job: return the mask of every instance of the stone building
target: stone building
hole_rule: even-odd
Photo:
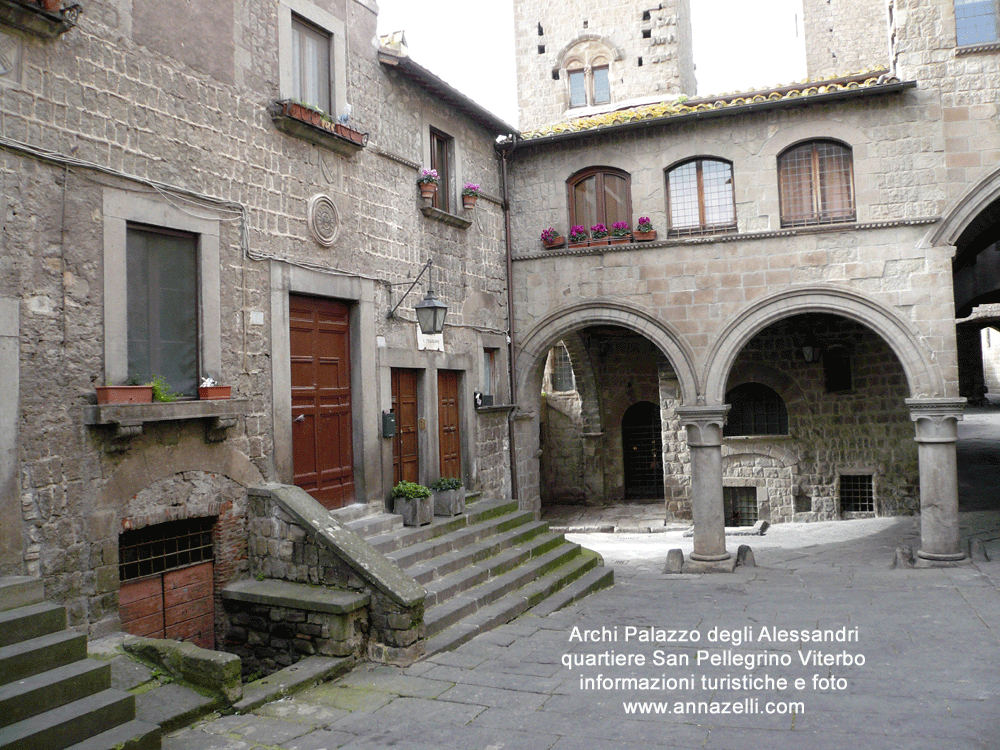
[[[617,101],[602,111],[549,110],[545,124],[525,105],[524,132],[506,145],[511,177],[514,319],[518,405],[529,418],[518,422],[518,478],[521,503],[578,500],[601,504],[637,498],[666,503],[668,517],[695,519],[695,557],[709,563],[727,558],[722,523],[845,518],[858,515],[923,513],[923,560],[959,560],[954,440],[962,410],[955,314],[990,300],[998,286],[993,253],[998,179],[996,9],[986,11],[989,30],[976,37],[969,28],[970,3],[947,0],[804,4],[811,82],[708,100],[678,100],[670,88],[654,102]],[[587,5],[561,6],[561,24],[546,19],[551,12],[524,2],[517,7],[521,38],[538,21],[547,51],[573,48],[590,18]],[[593,240],[548,250],[538,240],[540,230],[625,222],[633,228],[645,216],[659,233],[654,242]],[[633,2],[620,23],[586,44],[617,45],[643,28],[647,7]],[[531,101],[567,102],[565,81],[538,73],[527,85]],[[570,361],[572,390],[549,392],[555,359]],[[523,37],[518,55],[532,57]],[[683,2],[669,11],[684,17]]]
[[[70,624],[98,634],[122,626],[133,632],[161,632],[210,644],[222,587],[247,575],[247,487],[268,482],[300,485],[329,507],[361,502],[381,512],[398,478],[426,481],[451,474],[488,498],[511,496],[507,408],[474,408],[475,391],[507,403],[507,294],[499,168],[493,141],[512,128],[409,60],[401,38],[373,48],[377,9],[373,1],[231,0],[196,7],[180,2],[126,5],[97,1],[55,13],[15,0],[4,0],[0,14],[4,59],[0,88],[3,249],[0,258],[0,480],[3,514],[0,573],[42,576],[48,597],[68,606]],[[161,376],[182,398],[135,408],[95,403],[96,387]],[[443,334],[418,333],[413,309],[430,287],[449,308]],[[416,190],[420,169],[434,167],[442,178],[432,206]],[[199,399],[197,386],[207,376],[232,389],[229,400]],[[199,608],[171,632],[168,597]],[[465,182],[482,185],[476,208],[464,210],[460,193]],[[203,561],[179,578],[156,571]],[[393,439],[382,415],[395,409],[400,419]]]

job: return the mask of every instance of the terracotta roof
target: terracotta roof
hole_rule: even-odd
[[[855,95],[895,91],[916,86],[915,82],[903,83],[884,68],[879,68],[831,79],[808,81],[769,89],[715,96],[691,100],[681,99],[634,106],[554,124],[522,133],[521,140],[545,139],[576,133],[584,133],[637,123],[648,124],[686,116],[703,116],[707,113],[721,114],[740,114],[752,108],[799,104],[804,100],[840,99]]]

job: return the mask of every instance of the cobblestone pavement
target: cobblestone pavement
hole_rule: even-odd
[[[678,530],[656,534],[587,534],[573,537],[600,551],[616,571],[616,586],[548,617],[525,616],[451,652],[436,655],[405,669],[363,666],[345,678],[263,707],[251,715],[210,718],[164,739],[164,750],[284,748],[291,750],[401,748],[405,749],[656,750],[661,748],[863,750],[1000,748],[1000,563],[981,561],[964,567],[924,570],[889,570],[895,548],[918,542],[918,518],[772,526],[764,537],[732,537],[728,545],[750,543],[758,565],[729,575],[668,575],[662,572],[666,550],[689,543]],[[1000,560],[1000,512],[963,513],[964,531],[981,539],[994,560]],[[858,640],[806,643],[780,640],[782,634],[818,630]],[[666,706],[667,713],[629,714],[625,704],[644,701],[651,712]],[[749,658],[771,660],[748,669]],[[746,686],[744,675],[761,682]],[[770,684],[783,677],[789,685]]]

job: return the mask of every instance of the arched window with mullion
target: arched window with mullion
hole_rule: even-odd
[[[735,199],[732,164],[726,161],[707,158],[695,158],[671,168],[667,173],[668,231],[669,235],[706,234],[735,231],[736,227]]]
[[[570,225],[582,225],[588,230],[597,223],[601,223],[610,229],[615,222],[625,221],[631,225],[631,216],[630,175],[624,171],[609,167],[591,167],[576,173],[567,180],[570,221]]]

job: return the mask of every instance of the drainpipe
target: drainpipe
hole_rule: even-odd
[[[508,145],[496,145],[501,161],[502,182],[501,186],[504,217],[504,233],[506,264],[506,281],[508,312],[508,368],[510,403],[516,406],[508,414],[508,440],[509,444],[512,500],[519,498],[516,454],[515,431],[513,421],[516,411],[517,395],[514,362],[515,355],[514,332],[514,299],[511,282],[512,278],[512,250],[508,188],[507,156],[516,148],[517,142],[516,135],[512,134]]]

